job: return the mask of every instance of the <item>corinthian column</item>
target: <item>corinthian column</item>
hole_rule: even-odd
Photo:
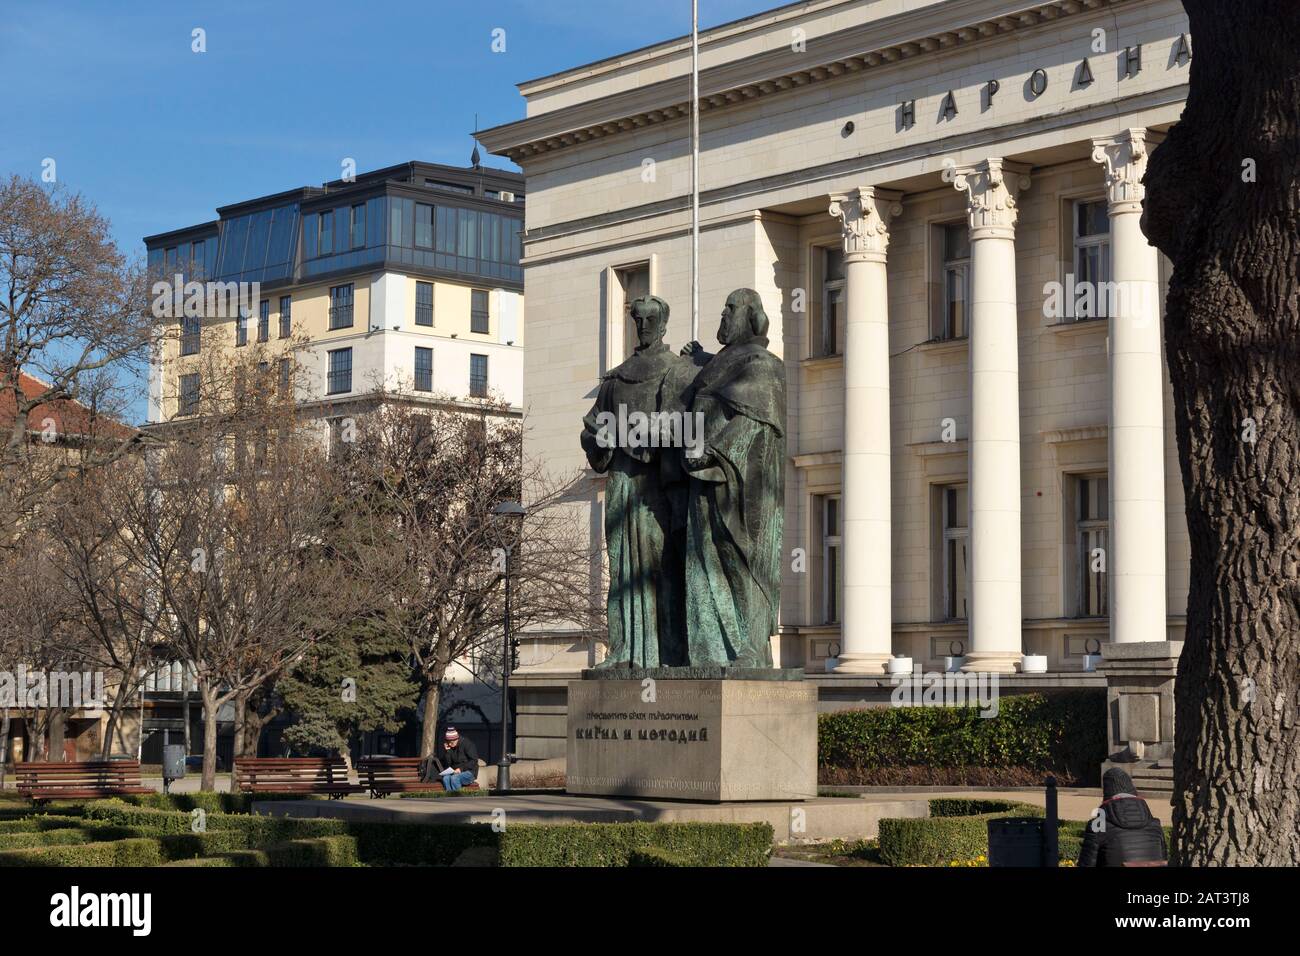
[[[1110,636],[1114,642],[1165,641],[1166,635],[1165,475],[1164,470],[1163,398],[1158,258],[1156,249],[1148,243],[1140,227],[1149,135],[1144,129],[1127,129],[1115,136],[1093,139],[1093,159],[1105,166],[1111,231],[1111,288],[1109,292],[1109,350],[1111,389],[1109,440],[1110,535],[1108,561]]]
[[[841,511],[844,585],[841,621],[841,651],[836,672],[883,675],[891,652],[891,514],[888,307],[886,257],[889,218],[901,212],[900,194],[863,187],[831,197],[830,214],[841,221],[845,264],[846,320],[844,355],[845,401]]]
[[[972,319],[969,340],[971,418],[969,445],[970,611],[970,644],[963,670],[1013,673],[1022,655],[1020,419],[1018,385],[1018,334],[1014,235],[1019,191],[1029,186],[1028,167],[992,158],[978,164],[957,168],[953,186],[967,196],[970,226]]]

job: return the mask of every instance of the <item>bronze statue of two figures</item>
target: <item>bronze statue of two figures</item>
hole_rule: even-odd
[[[781,573],[786,404],[784,365],[767,347],[768,320],[757,292],[743,288],[728,296],[717,337],[723,348],[711,355],[693,341],[679,356],[663,343],[670,307],[658,296],[644,296],[630,304],[639,344],[631,357],[603,377],[593,409],[585,418],[581,442],[593,469],[608,476],[605,492],[605,527],[609,572],[608,614],[609,650],[600,670],[687,668],[692,673],[721,671],[722,675],[772,667],[770,636],[776,633]]]

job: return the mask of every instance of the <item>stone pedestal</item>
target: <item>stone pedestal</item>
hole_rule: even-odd
[[[599,680],[571,681],[568,685],[566,792],[574,794],[720,802],[806,799],[816,797],[817,689],[811,682],[784,680]]]
[[[1108,758],[1106,766],[1144,761],[1167,761],[1172,759],[1174,739],[1174,684],[1183,641],[1145,641],[1105,644],[1102,648],[1102,660],[1097,670],[1105,675],[1107,683],[1107,710]]]

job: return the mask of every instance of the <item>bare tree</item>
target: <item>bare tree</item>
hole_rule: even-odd
[[[591,550],[585,527],[564,504],[565,487],[547,478],[540,465],[522,462],[522,426],[499,404],[487,403],[468,409],[449,400],[415,401],[399,393],[381,407],[356,421],[355,441],[340,455],[349,504],[340,532],[340,555],[345,555],[352,576],[366,583],[367,592],[384,596],[373,612],[405,636],[420,674],[424,696],[421,756],[433,753],[442,682],[452,662],[480,648],[489,658],[501,642],[507,548],[513,584],[512,625],[520,631],[568,622],[589,631],[600,627],[601,610],[591,591]],[[529,512],[523,523],[493,514],[499,503],[522,500]]]
[[[51,540],[54,566],[61,576],[68,599],[75,607],[75,624],[84,636],[84,653],[91,664],[111,676],[108,718],[101,746],[101,759],[109,759],[125,710],[140,690],[164,634],[162,605],[124,535],[130,533],[121,520],[124,508],[147,493],[148,474],[143,459],[135,454],[82,473],[59,485],[48,519],[42,522]]]
[[[1180,121],[1149,159],[1144,225],[1148,236],[1174,263],[1167,304],[1166,341],[1191,549],[1191,572],[1185,641],[1176,682],[1174,861],[1183,865],[1283,865],[1300,863],[1300,484],[1300,217],[1300,7],[1291,0],[1265,0],[1225,7],[1214,0],[1184,0],[1196,46],[1188,99]]]
[[[200,365],[201,394],[186,407],[189,415],[168,425],[157,448],[146,453],[149,478],[135,494],[121,496],[118,505],[132,559],[164,609],[160,624],[170,653],[193,668],[204,711],[203,789],[212,789],[215,783],[218,712],[229,703],[242,716],[250,696],[293,663],[311,644],[347,624],[356,612],[358,590],[325,544],[338,506],[318,431],[298,419],[290,391],[282,394],[257,348],[241,356],[213,350]]]
[[[146,359],[157,332],[149,313],[144,269],[128,262],[110,239],[108,222],[82,197],[15,176],[0,184],[0,423],[0,547],[12,547],[22,523],[59,483],[84,469],[118,458],[141,439],[134,431],[109,432],[84,447],[90,453],[55,457],[32,447],[67,429],[66,414],[93,418],[106,397]]]
[[[82,629],[77,624],[77,608],[67,590],[55,559],[55,550],[47,537],[29,531],[12,547],[0,552],[0,578],[6,582],[5,600],[0,603],[0,670],[5,672],[7,688],[0,688],[0,706],[21,716],[30,745],[26,760],[43,760],[51,757],[48,747],[51,729],[75,703],[61,698],[61,675],[77,675],[89,659]],[[62,754],[54,754],[52,758],[62,760]]]

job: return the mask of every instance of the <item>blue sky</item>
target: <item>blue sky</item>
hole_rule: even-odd
[[[460,3],[437,0],[399,4],[303,0],[1,0],[0,78],[4,107],[0,173],[39,176],[43,159],[54,158],[59,182],[93,200],[113,224],[114,236],[126,251],[143,254],[142,236],[213,219],[217,206],[340,177],[343,157],[354,157],[359,172],[413,159],[467,165],[476,111],[484,128],[524,116],[516,83],[689,32],[690,0],[518,0]],[[701,26],[715,25],[779,5],[779,0],[701,0]],[[192,29],[206,30],[207,53],[191,52]],[[492,30],[505,29],[506,52],[491,52]],[[514,168],[505,160],[484,155],[486,164]]]

